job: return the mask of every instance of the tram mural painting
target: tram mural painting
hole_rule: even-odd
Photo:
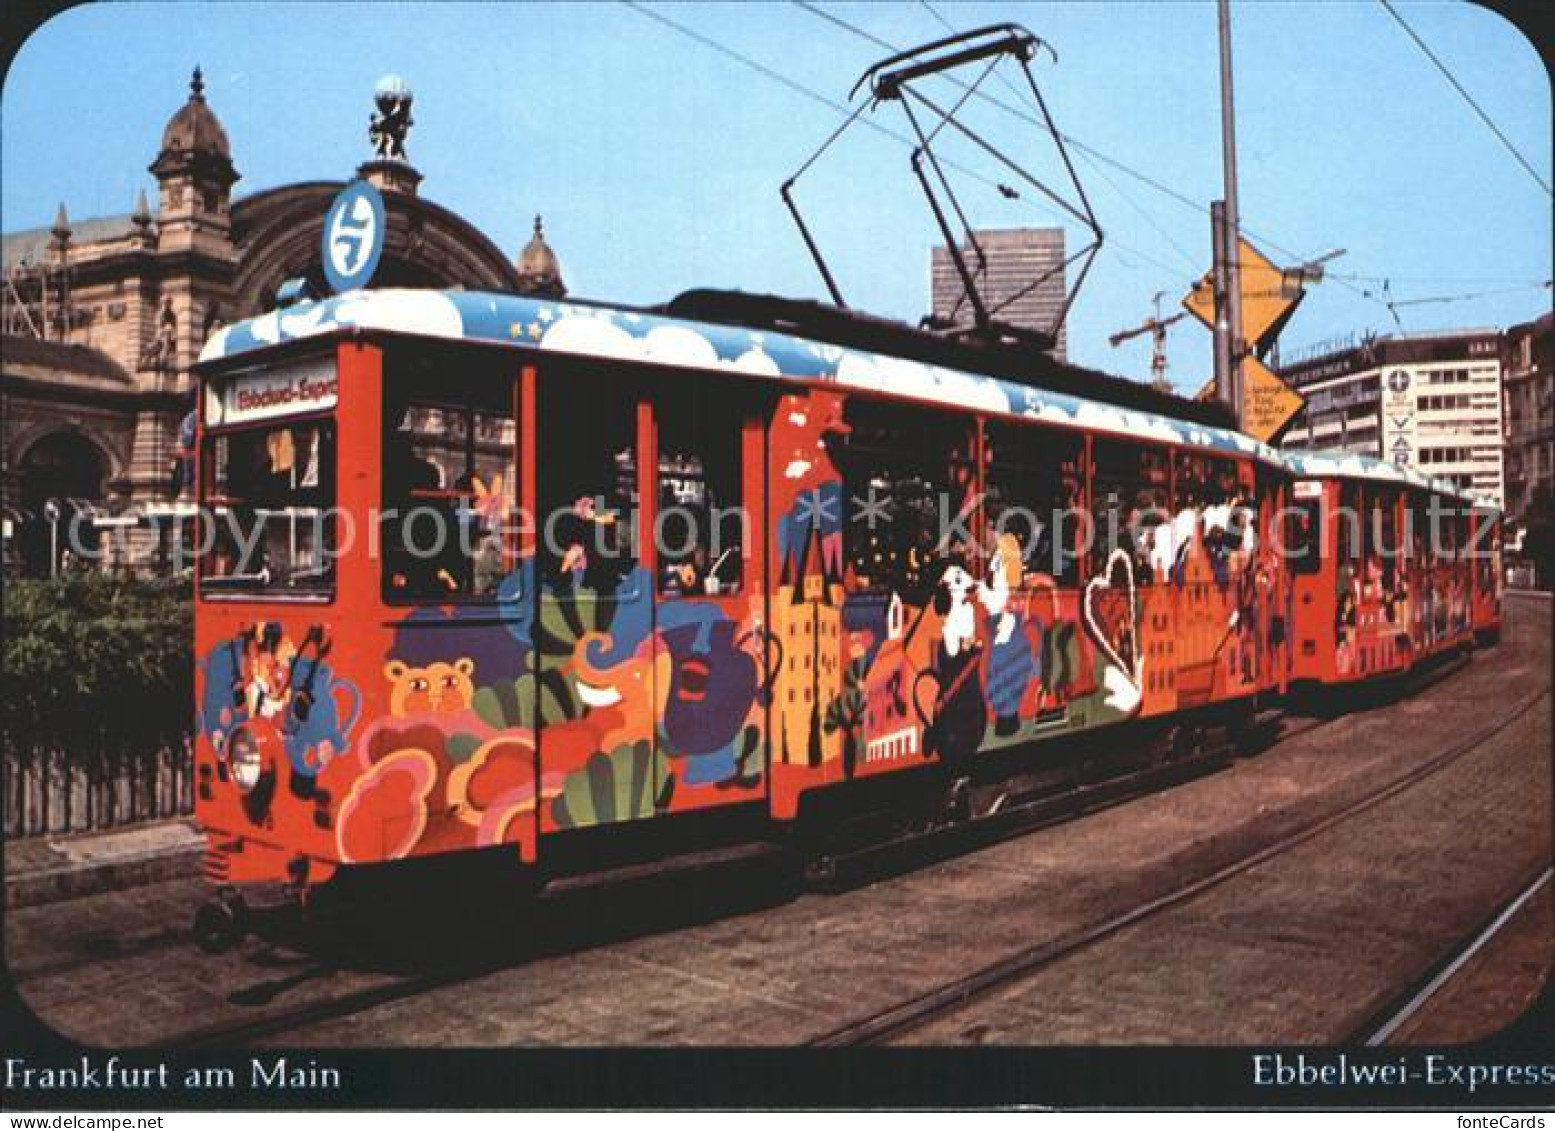
[[[355,684],[334,674],[324,660],[331,647],[321,626],[310,627],[299,646],[276,622],[260,622],[209,652],[197,665],[204,681],[204,695],[196,713],[197,728],[213,748],[223,752],[232,733],[250,721],[268,720],[279,732],[293,775],[310,780],[348,747],[348,736],[361,712],[362,698]]]
[[[290,788],[317,777],[309,796],[340,799],[331,821],[341,862],[358,863],[523,840],[538,806],[542,830],[558,830],[644,817],[673,810],[676,796],[759,786],[765,769],[761,729],[754,721],[770,692],[746,643],[759,632],[752,617],[738,623],[714,605],[668,605],[653,622],[639,612],[645,603],[614,597],[643,590],[648,580],[640,567],[622,578],[616,591],[600,595],[581,585],[563,595],[545,589],[537,619],[518,612],[534,602],[532,560],[502,583],[502,626],[460,607],[415,609],[400,623],[381,669],[381,714],[350,740],[362,703],[358,690],[304,650],[321,653],[311,634],[300,650],[275,624],[259,625],[212,649],[203,662],[205,737],[225,758],[227,735],[257,720],[277,719],[291,763]],[[544,730],[543,772],[537,777],[536,728]],[[310,712],[294,709],[299,692],[313,704]],[[228,704],[231,687],[241,687],[241,703]],[[474,655],[448,655],[451,641]]]
[[[267,541],[265,569],[243,574],[217,554],[198,578],[198,814],[211,832],[207,874],[222,882],[324,882],[337,867],[496,847],[537,864],[550,837],[738,807],[775,823],[795,820],[809,795],[880,775],[909,773],[952,790],[978,774],[988,755],[1111,725],[1240,718],[1295,678],[1350,681],[1461,643],[1479,613],[1464,563],[1432,560],[1398,569],[1362,554],[1329,555],[1295,578],[1271,545],[1276,510],[1299,475],[1336,500],[1340,483],[1383,484],[1396,519],[1408,492],[1447,495],[1445,487],[1360,460],[1290,459],[1239,435],[1153,413],[775,332],[498,295],[368,292],[281,311],[221,331],[206,348],[201,485],[206,502],[285,515],[333,506],[364,514],[390,497],[391,472],[412,468],[411,494],[480,529],[559,494],[560,545],[510,545],[485,528],[479,558],[421,571],[345,555],[352,587],[321,568],[299,526]],[[603,552],[593,536],[649,517],[669,479],[714,481],[713,455],[675,446],[722,433],[683,427],[691,386],[728,399],[725,495],[756,518],[731,567],[703,550],[664,562],[632,539]],[[1081,505],[1122,520],[1124,537],[1090,551],[1062,527],[1018,518]],[[402,413],[462,460],[441,469],[401,460]],[[305,390],[283,413],[230,393],[244,380]],[[322,349],[297,361],[296,337],[319,337]],[[426,408],[458,384],[469,402]],[[597,495],[599,473],[615,478],[616,496]],[[570,428],[555,414],[570,403],[581,414]],[[435,365],[403,369],[435,345]],[[1119,725],[1120,744],[1146,730]]]

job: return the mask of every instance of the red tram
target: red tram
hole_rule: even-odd
[[[540,874],[579,837],[732,813],[768,829],[794,821],[813,799],[915,774],[953,790],[996,752],[1040,750],[1106,726],[1120,737],[1185,718],[1235,728],[1295,679],[1365,679],[1492,629],[1500,607],[1458,558],[1372,574],[1368,543],[1348,543],[1292,573],[1280,554],[1292,505],[1326,528],[1347,496],[1388,516],[1391,545],[1404,515],[1444,490],[1384,466],[1297,462],[1245,436],[1169,412],[1078,396],[890,349],[866,349],[744,302],[717,317],[468,292],[378,290],[301,303],[219,331],[202,354],[199,439],[203,538],[197,571],[197,816],[209,835],[205,874],[221,886],[280,882],[305,891],[343,869],[487,848]]]
[[[1428,658],[1496,635],[1500,620],[1499,514],[1448,483],[1409,473],[1394,464],[1355,456],[1293,455],[1288,458],[1295,476],[1287,560],[1296,610],[1297,632],[1292,677],[1324,684],[1344,684],[1403,674]]]

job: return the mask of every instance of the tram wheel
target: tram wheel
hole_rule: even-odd
[[[1227,735],[1237,756],[1242,757],[1249,757],[1258,753],[1267,745],[1268,734],[1267,729],[1259,726],[1254,715],[1238,713],[1227,725]]]
[[[240,943],[246,934],[241,905],[227,901],[212,901],[204,904],[196,911],[193,924],[194,941],[203,953],[214,955],[224,953]]]
[[[1198,752],[1202,744],[1203,738],[1202,727],[1189,723],[1180,723],[1172,728],[1168,738],[1168,760],[1175,762],[1190,758]]]

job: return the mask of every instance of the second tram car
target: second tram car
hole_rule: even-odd
[[[1499,594],[1493,548],[1498,515],[1448,482],[1411,473],[1394,464],[1354,455],[1292,455],[1287,458],[1294,475],[1285,560],[1290,571],[1297,631],[1292,662],[1292,678],[1333,686],[1404,674],[1432,656],[1472,643],[1482,618],[1487,631],[1499,621]]]

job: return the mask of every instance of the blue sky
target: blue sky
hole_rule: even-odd
[[[821,283],[778,196],[778,188],[840,121],[831,109],[629,7],[601,4],[143,4],[72,8],[37,30],[12,63],[0,99],[0,218],[6,231],[48,224],[62,198],[76,218],[128,211],[141,187],[155,200],[148,164],[198,62],[233,145],[243,193],[298,180],[346,178],[369,153],[365,130],[375,81],[389,71],[406,77],[417,93],[409,156],[426,177],[422,193],[462,213],[515,254],[540,211],[574,294],[649,303],[697,285],[820,296]],[[1351,331],[1395,329],[1383,283],[1406,330],[1515,323],[1550,308],[1551,202],[1378,3],[1239,2],[1233,5],[1243,226],[1277,262],[1346,248],[1285,331],[1285,350]],[[1056,48],[1035,70],[1060,130],[1201,205],[1221,194],[1215,6],[1199,3],[824,3],[819,6],[892,45],[914,44],[945,33],[935,14],[959,28],[1013,20]],[[858,127],[800,183],[799,194],[851,304],[914,321],[926,308],[932,219],[909,174],[906,147]],[[1071,358],[1143,379],[1149,371],[1146,340],[1111,349],[1107,335],[1143,321],[1158,290],[1170,308],[1208,263],[1208,215],[1081,153],[1076,168],[1109,239],[1069,319]],[[1471,4],[1398,2],[1397,8],[1549,184],[1552,121],[1548,79],[1535,51],[1502,17]],[[677,4],[658,12],[838,103],[882,49],[795,4]],[[972,120],[1052,185],[1063,181],[1051,150],[1027,123],[975,102]],[[963,201],[976,225],[1048,223],[1052,214],[969,182]],[[1209,334],[1185,320],[1169,339],[1173,380],[1197,388],[1209,370]],[[889,105],[873,116],[894,131],[907,129]],[[995,77],[987,89],[1008,102],[1012,92]]]

